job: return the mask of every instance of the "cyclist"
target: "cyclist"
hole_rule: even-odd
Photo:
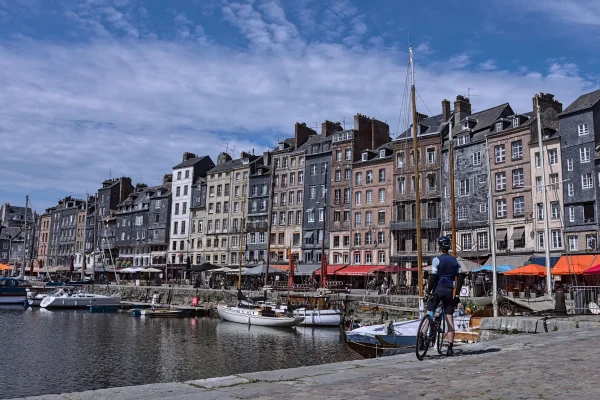
[[[432,266],[432,270],[429,276],[428,285],[428,292],[430,295],[430,300],[428,306],[428,311],[432,317],[437,305],[442,302],[447,321],[448,330],[447,337],[448,344],[447,351],[447,356],[454,356],[453,347],[454,335],[455,331],[454,326],[453,315],[456,306],[460,301],[458,295],[463,285],[464,279],[460,266],[456,258],[448,253],[451,247],[451,239],[446,236],[441,236],[438,242],[441,254],[433,259]],[[455,287],[455,279],[458,278],[456,288]]]

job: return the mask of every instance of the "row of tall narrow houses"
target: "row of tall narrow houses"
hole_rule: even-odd
[[[552,254],[598,251],[600,189],[600,90],[582,95],[566,108],[550,94],[540,92],[532,98],[532,109],[518,114],[506,103],[484,110],[472,110],[470,99],[459,95],[453,103],[443,99],[441,113],[433,116],[417,114],[417,150],[414,146],[412,126],[391,140],[388,124],[357,113],[352,129],[344,129],[340,124],[325,120],[319,133],[302,123],[296,123],[293,136],[280,141],[276,147],[259,155],[242,151],[238,159],[222,152],[214,163],[210,157],[187,153],[158,186],[134,185],[128,177],[107,180],[87,200],[65,197],[39,217],[29,209],[27,231],[23,236],[25,207],[1,205],[0,262],[20,262],[24,252],[50,266],[85,265],[96,268],[107,262],[122,266],[154,266],[181,271],[189,265],[209,262],[220,266],[288,264],[291,256],[297,263],[320,264],[324,257],[327,264],[356,266],[397,265],[408,271],[417,267],[416,183],[420,188],[423,261],[428,264],[437,252],[437,237],[450,233],[451,207],[450,162],[454,163],[454,193],[458,255],[482,263],[488,259],[492,246],[496,246],[500,263],[518,264],[532,256],[542,257],[547,245]],[[543,181],[547,186],[548,210],[543,207]],[[549,225],[549,237],[544,236],[545,217]],[[453,139],[454,158],[450,160],[450,139]],[[541,153],[538,128],[545,146]],[[496,231],[489,232],[492,217]]]

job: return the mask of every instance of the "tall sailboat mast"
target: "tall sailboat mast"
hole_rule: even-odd
[[[327,213],[326,209],[327,201],[327,189],[325,189],[325,193],[322,194],[323,206],[323,215],[321,249],[321,288],[325,288],[327,279],[327,275],[326,266],[327,264],[325,252],[325,245],[326,225],[326,221]],[[325,171],[325,178],[324,176],[325,186],[327,183],[327,171]]]
[[[275,181],[275,174],[276,170],[275,165],[275,161],[271,160],[272,165],[270,178],[269,201],[268,214],[267,221],[268,225],[267,238],[267,250],[265,266],[265,274],[264,285],[267,286],[268,284],[268,275],[270,263],[270,254],[271,238],[272,224],[273,220],[272,218],[273,208],[273,204]]]
[[[27,220],[29,201],[29,197],[30,196],[26,195],[25,212],[24,220],[23,233],[23,247],[22,245],[23,253],[22,264],[20,270],[20,276],[24,276],[25,274],[26,258],[27,236]],[[33,239],[33,234],[31,239],[32,241]]]
[[[417,132],[416,92],[414,74],[413,50],[412,45],[409,48],[411,76],[411,94],[413,129],[413,164],[415,167],[415,193],[416,213],[415,217],[416,227],[417,253],[418,274],[419,296],[419,309],[420,317],[422,317],[424,312],[424,289],[423,280],[422,243],[421,220],[420,187],[419,164],[419,152]]]
[[[248,180],[248,184],[245,191],[243,189],[242,210],[241,227],[241,234],[239,238],[239,262],[238,279],[237,290],[241,290],[242,271],[243,251],[243,243],[245,235],[246,235],[245,231],[245,212],[247,191],[249,190],[249,178]]]
[[[539,99],[536,95],[537,130],[542,173],[541,181],[542,187],[542,194],[544,214],[545,257],[546,267],[546,291],[551,297],[552,291],[551,268],[550,259],[550,248],[549,225],[549,220],[550,214],[548,208],[547,194],[546,177],[545,155],[543,143],[541,120],[541,115],[539,103]]]
[[[493,285],[492,289],[493,291],[492,298],[493,312],[494,318],[498,316],[497,280],[496,248],[495,231],[495,226],[493,214],[492,187],[490,160],[489,144],[486,137],[486,154],[488,186],[488,208],[490,236],[490,242],[492,258],[492,281]]]
[[[450,216],[451,218],[450,223],[451,225],[452,255],[457,258],[456,216],[455,199],[455,170],[454,147],[452,128],[452,118],[451,116],[448,122],[449,132],[449,170],[450,178],[449,176],[450,196]]]

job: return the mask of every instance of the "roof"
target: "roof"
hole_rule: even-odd
[[[192,158],[182,162],[179,164],[173,167],[173,169],[178,169],[192,166],[199,162],[208,157],[209,156],[202,156],[198,157]]]
[[[217,165],[208,171],[207,174],[213,174],[218,172],[229,171],[240,168],[244,167],[244,165],[241,159],[234,159],[227,161]]]
[[[588,109],[594,106],[600,99],[600,89],[583,95],[579,97],[572,103],[561,113],[558,115],[560,116]]]
[[[422,136],[436,132],[439,132],[444,122],[442,118],[442,114],[441,114],[425,118],[419,121],[419,125],[422,126],[418,136]],[[409,128],[397,136],[396,140],[409,138],[412,137],[412,124]]]

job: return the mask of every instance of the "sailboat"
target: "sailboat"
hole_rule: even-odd
[[[404,321],[391,321],[385,324],[366,326],[351,330],[345,332],[345,339],[350,348],[367,358],[396,354],[413,350],[416,340],[420,319]],[[422,233],[421,226],[421,204],[420,179],[415,179],[414,189],[415,193],[415,210],[418,276],[419,294],[419,316],[422,317],[425,311],[424,306]],[[418,135],[416,103],[416,93],[414,75],[413,50],[411,45],[409,49],[410,64],[412,119],[412,137],[415,161],[418,161]],[[469,325],[470,316],[454,318],[455,331],[462,331]],[[456,245],[455,224],[452,220],[453,253],[456,254]],[[414,162],[414,176],[419,177],[419,162]],[[453,168],[451,168],[450,184],[451,188],[451,197],[453,197]],[[454,219],[454,204],[452,204],[452,219]],[[452,158],[452,144],[450,156]],[[450,141],[452,132],[450,128]],[[453,164],[453,158],[449,164]]]
[[[305,318],[295,316],[288,312],[277,311],[273,306],[265,302],[267,297],[249,298],[244,295],[241,290],[241,284],[243,252],[242,244],[244,240],[239,240],[240,248],[238,280],[238,306],[230,306],[223,304],[217,305],[217,311],[220,318],[226,321],[242,324],[275,327],[291,327],[297,325],[302,322]],[[244,195],[242,203],[242,227],[245,227],[245,212],[247,191],[247,187],[243,192]],[[273,192],[272,188],[274,179],[273,173],[270,180],[272,181],[270,195],[272,200]],[[269,243],[267,249],[267,260],[269,257]],[[269,223],[269,230],[271,225]],[[270,231],[268,235],[270,238]]]

